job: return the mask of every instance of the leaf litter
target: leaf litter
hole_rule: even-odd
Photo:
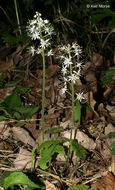
[[[92,188],[96,188],[100,190],[107,189],[113,190],[115,187],[114,181],[115,181],[113,174],[115,175],[115,157],[111,151],[110,146],[114,140],[110,138],[106,140],[102,138],[111,132],[115,132],[114,123],[115,125],[114,106],[114,92],[115,86],[113,82],[102,88],[98,84],[102,79],[104,75],[104,71],[101,69],[103,62],[103,55],[93,52],[92,62],[86,61],[81,74],[84,76],[84,80],[80,80],[78,84],[75,88],[76,93],[83,91],[86,100],[90,107],[90,109],[82,113],[80,124],[75,127],[73,138],[88,151],[87,159],[85,160],[78,158],[73,155],[73,159],[68,167],[66,174],[65,179],[61,177],[60,173],[65,161],[65,157],[59,155],[53,158],[52,163],[52,172],[47,173],[47,178],[45,177],[45,173],[41,169],[41,174],[44,179],[44,182],[47,190],[60,189],[64,182],[66,189],[79,183],[84,184],[88,184]],[[0,121],[0,171],[14,171],[19,170],[27,172],[31,167],[31,154],[33,147],[37,147],[42,143],[41,135],[42,137],[41,124],[41,114],[38,110],[32,117],[27,120],[19,120],[25,124],[21,127],[16,126],[17,121],[14,117],[12,121]],[[4,102],[5,98],[14,93],[16,88],[25,87],[30,87],[29,93],[22,94],[21,98],[23,105],[41,105],[42,99],[42,69],[41,58],[36,57],[32,60],[29,53],[23,51],[27,44],[23,46],[20,45],[11,55],[11,60],[13,57],[13,62],[9,61],[9,62],[0,59],[0,73],[5,75],[7,80],[3,81],[0,91],[0,102]],[[68,95],[61,95],[61,86],[62,82],[60,76],[60,62],[59,64],[55,58],[53,65],[50,59],[46,61],[48,64],[46,68],[45,107],[45,130],[50,132],[45,134],[45,140],[52,138],[63,137],[69,138],[70,134],[71,116],[71,101]],[[23,81],[13,87],[4,88],[4,84],[12,78],[14,80],[23,76]],[[36,163],[34,167],[36,172],[40,169]],[[58,128],[64,129],[52,134]],[[35,155],[35,160],[40,159],[38,155]],[[64,144],[66,150],[68,148],[68,144]],[[106,62],[108,68],[109,62]],[[23,66],[23,70],[19,69]],[[96,77],[100,75],[100,79]],[[32,65],[29,63],[33,61]],[[40,175],[38,171],[38,176]]]

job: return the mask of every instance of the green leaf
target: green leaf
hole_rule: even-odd
[[[24,173],[20,172],[15,172],[11,173],[8,177],[5,178],[4,183],[4,188],[7,189],[9,189],[7,188],[13,185],[26,185],[32,188],[40,188],[40,186],[39,186],[30,180]]]
[[[20,43],[25,43],[27,40],[27,36],[25,34],[18,36],[14,36],[8,33],[10,32],[8,31],[3,33],[2,38],[5,42],[10,44],[17,45]]]
[[[79,124],[80,126],[81,116],[81,106],[80,101],[77,101],[75,111],[75,120],[78,126]]]
[[[115,139],[115,132],[110,132],[109,134],[101,138],[102,139],[112,138]]]
[[[4,121],[9,119],[5,116],[3,115],[2,115],[0,115],[0,121]]]
[[[16,127],[20,127],[24,126],[25,123],[24,122],[22,123],[23,122],[15,124]]]
[[[22,114],[23,118],[20,119],[22,119],[31,118],[33,114],[37,112],[39,108],[39,106],[35,106],[27,105],[26,106],[14,107],[14,111],[19,112],[21,116]]]
[[[20,113],[16,112],[14,112],[14,116],[17,120],[21,120],[22,119]]]
[[[5,75],[0,74],[0,88],[2,88],[5,77],[6,79]]]
[[[21,106],[21,101],[20,97],[16,91],[15,93],[14,93],[6,98],[4,101],[4,102],[9,108],[13,108],[16,107]]]
[[[89,186],[83,184],[79,184],[69,189],[70,190],[89,190]]]
[[[105,75],[102,80],[102,87],[104,87],[108,84],[110,83],[114,83],[115,81],[115,79],[112,78],[115,76],[115,69],[112,69],[107,71],[106,70]]]
[[[43,149],[46,148],[48,149],[49,146],[53,144],[54,145],[66,142],[69,140],[66,138],[58,138],[56,139],[52,139],[45,141],[41,144],[39,146],[37,150],[37,152],[38,152]]]
[[[91,106],[87,103],[86,103],[85,107],[86,105],[86,112],[91,112],[92,110]]]
[[[16,79],[12,81],[11,81],[7,83],[6,83],[4,87],[10,87],[15,86],[23,80],[24,79]]]
[[[62,155],[64,155],[65,154],[64,147],[58,144],[54,145],[56,144],[52,144],[50,147],[43,149],[41,153],[41,157],[38,164],[40,167],[40,168],[44,169],[44,170],[48,168],[47,163],[50,162],[54,153],[58,153]]]
[[[110,147],[112,150],[112,154],[115,154],[115,140],[110,146]]]
[[[71,140],[70,143],[72,150],[75,152],[76,156],[84,160],[86,159],[87,152],[83,146],[79,144],[74,140]]]
[[[21,94],[25,94],[25,93],[32,88],[29,87],[20,87],[22,88],[17,88],[16,91]]]
[[[54,134],[59,133],[64,131],[65,130],[61,127],[52,127],[52,128],[45,130],[45,134]]]
[[[96,10],[91,18],[90,17],[91,22],[96,23],[94,24],[98,24],[101,20],[106,18],[109,17],[114,18],[115,16],[114,12],[109,9],[101,9],[99,10],[100,9]]]

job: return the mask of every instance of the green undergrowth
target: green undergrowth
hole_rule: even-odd
[[[21,120],[23,120],[30,119],[34,113],[35,113],[39,110],[39,106],[37,105],[23,105],[21,98],[21,96],[27,93],[30,89],[30,87],[19,87],[21,88],[16,88],[14,92],[10,95],[5,98],[3,102],[0,103],[0,121],[4,121],[17,120],[17,122],[18,120],[17,126],[21,126],[24,125],[24,121],[23,123],[19,122]],[[9,82],[4,85],[4,89],[5,88],[11,87],[17,85],[20,81],[21,83],[22,79],[17,79],[13,81],[11,81]],[[3,85],[1,80],[1,86]]]

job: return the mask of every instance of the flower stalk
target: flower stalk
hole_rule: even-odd
[[[44,20],[41,18],[41,14],[38,12],[36,12],[35,16],[34,14],[34,19],[30,20],[29,21],[27,27],[27,32],[29,37],[33,40],[37,40],[39,41],[39,45],[38,47],[32,46],[30,46],[29,50],[33,57],[36,54],[40,54],[42,55],[43,69],[43,78],[42,95],[42,108],[41,112],[42,128],[42,141],[44,141],[44,113],[45,107],[44,109],[45,93],[45,61],[46,51],[48,51],[47,56],[49,56],[53,55],[52,49],[50,48],[51,44],[50,42],[51,38],[51,37],[54,33],[54,29],[53,28],[49,22],[48,20]]]
[[[72,108],[72,119],[70,131],[70,142],[71,142],[73,134],[73,130],[75,122],[75,108],[74,104],[75,100],[74,98],[75,94],[74,89],[74,84],[76,83],[80,76],[81,66],[82,68],[82,62],[79,61],[80,55],[82,51],[80,47],[77,43],[73,43],[72,45],[68,44],[68,46],[65,45],[59,48],[60,50],[60,54],[63,54],[59,56],[63,62],[62,71],[64,83],[64,86],[62,90],[62,94],[65,94],[63,93],[67,92],[67,84],[68,82],[71,86],[71,90]],[[69,147],[67,155],[65,164],[63,170],[64,171],[68,164],[69,159],[71,151],[71,145],[69,145]],[[81,93],[79,94],[77,94],[77,99],[81,101],[82,101],[83,98],[83,94]],[[75,63],[75,59],[77,59],[76,61]]]
[[[43,67],[43,80],[42,93],[42,119],[41,117],[42,121],[42,141],[44,141],[44,107],[45,93],[45,57],[44,48],[42,48],[42,53]]]

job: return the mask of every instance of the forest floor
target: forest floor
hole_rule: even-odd
[[[110,133],[115,131],[115,83],[110,83],[102,87],[102,83],[105,71],[113,68],[115,65],[111,66],[110,60],[106,60],[98,53],[94,52],[90,61],[85,61],[82,71],[82,75],[75,86],[75,93],[84,92],[84,96],[88,106],[86,110],[86,104],[82,106],[81,113],[81,120],[79,125],[75,124],[75,128],[73,129],[74,137],[88,152],[87,157],[84,161],[73,154],[71,161],[68,165],[66,172],[62,176],[61,171],[65,162],[65,157],[58,155],[54,156],[51,162],[50,169],[44,170],[40,169],[37,163],[39,159],[40,155],[36,153],[34,164],[33,176],[37,178],[42,178],[46,186],[46,190],[53,190],[68,189],[78,184],[84,184],[89,186],[89,188],[103,190],[114,190],[115,186],[115,154],[111,154],[113,150],[110,147],[114,140],[113,138],[103,138]],[[31,167],[31,154],[33,147],[37,148],[41,144],[42,140],[41,117],[42,89],[42,62],[41,58],[36,56],[33,59],[26,50],[27,44],[23,45],[19,45],[16,49],[9,47],[3,47],[0,51],[0,103],[4,102],[8,96],[14,95],[14,104],[18,105],[15,93],[17,89],[21,89],[19,95],[22,106],[29,105],[34,106],[38,105],[39,109],[35,113],[28,115],[28,119],[23,117],[18,121],[18,117],[14,111],[12,115],[8,116],[9,112],[7,108],[0,107],[0,177],[7,171],[21,171],[29,174]],[[71,116],[71,100],[68,94],[61,95],[62,82],[61,77],[61,63],[54,57],[49,57],[46,61],[45,107],[45,130],[47,131],[52,128],[62,128],[61,132],[53,134],[45,132],[45,141],[51,138],[62,137],[69,138],[70,134]],[[68,145],[65,143],[65,149],[68,149]],[[29,114],[28,111],[21,114]],[[33,110],[29,110],[30,113]]]

